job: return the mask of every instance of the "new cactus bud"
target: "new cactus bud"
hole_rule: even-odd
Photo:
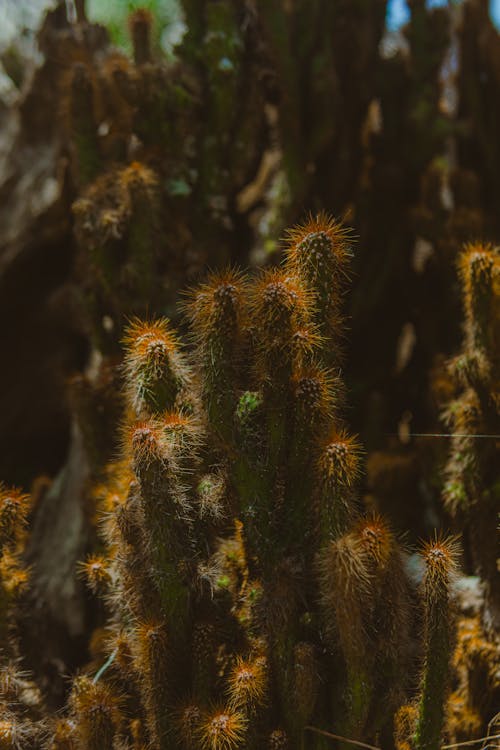
[[[425,616],[424,627],[424,645],[425,657],[418,710],[418,719],[414,739],[417,750],[436,750],[440,747],[445,711],[445,701],[449,680],[449,668],[452,654],[453,636],[450,595],[451,583],[457,567],[458,551],[456,541],[452,538],[437,538],[426,544],[422,552],[425,565],[425,572],[423,584],[423,600]]]
[[[124,365],[127,383],[126,391],[129,403],[139,417],[144,414],[152,415],[173,408],[177,398],[188,378],[188,372],[179,348],[178,341],[165,318],[150,322],[132,321],[125,334],[124,341],[126,352]]]
[[[247,713],[252,713],[258,708],[263,706],[266,702],[268,685],[267,664],[265,657],[261,656],[251,660],[248,660],[238,657],[229,674],[227,690],[230,706],[235,709],[240,709]]]
[[[245,391],[240,397],[237,406],[235,415],[239,438],[241,443],[249,452],[254,453],[261,441],[263,406],[263,397],[261,391]]]
[[[242,712],[229,708],[218,708],[208,712],[203,715],[198,729],[198,739],[200,750],[232,750],[243,745],[247,724],[247,722]]]

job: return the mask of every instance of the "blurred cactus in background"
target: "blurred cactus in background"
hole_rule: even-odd
[[[498,466],[499,233],[497,117],[500,39],[483,0],[433,7],[422,0],[409,1],[407,24],[396,34],[387,31],[387,0],[184,0],[177,6],[123,3],[121,29],[94,22],[104,8],[80,1],[53,3],[38,34],[39,56],[31,63],[0,54],[4,70],[12,72],[12,88],[1,102],[0,313],[5,322],[0,377],[0,475],[6,483],[0,494],[0,747],[52,750],[275,750],[318,750],[360,742],[376,749],[428,750],[493,734],[500,701],[499,473]]]

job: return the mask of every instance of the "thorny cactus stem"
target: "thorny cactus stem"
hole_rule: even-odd
[[[126,390],[128,401],[138,417],[145,415],[154,415],[173,408],[179,394],[188,381],[188,372],[179,348],[178,340],[166,320],[147,322],[133,320],[124,337],[126,352],[125,360]]]
[[[206,282],[195,289],[191,294],[185,308],[190,321],[197,348],[199,363],[203,373],[202,386],[202,395],[210,422],[214,430],[228,443],[233,437],[233,423],[238,375],[237,365],[242,336],[242,310],[245,291],[245,282],[241,273],[231,270],[210,275]]]
[[[425,571],[423,586],[423,593],[425,617],[424,629],[424,642],[425,658],[418,711],[418,717],[414,741],[417,750],[439,750],[444,719],[445,703],[453,641],[453,635],[451,617],[450,590],[452,578],[456,570],[457,560],[457,543],[451,538],[437,538],[424,546],[423,552]]]
[[[472,352],[476,350],[495,356],[495,345],[494,338],[498,333],[495,316],[500,313],[498,306],[498,286],[500,282],[500,264],[498,251],[492,246],[478,243],[468,245],[460,256],[459,269],[464,295],[466,326],[466,347]]]
[[[119,702],[108,686],[102,683],[96,683],[84,676],[75,679],[70,702],[77,722],[77,750],[112,750],[115,738],[122,720]]]

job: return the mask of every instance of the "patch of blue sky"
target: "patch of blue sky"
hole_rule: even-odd
[[[409,9],[406,0],[389,0],[387,8],[387,28],[391,31],[395,31],[408,22],[410,15]],[[490,12],[492,19],[496,26],[500,29],[500,0],[490,0]],[[448,5],[449,0],[427,0],[428,7],[436,7]],[[451,0],[455,2],[458,0]]]
[[[490,13],[493,21],[499,30],[500,28],[500,0],[490,0]]]

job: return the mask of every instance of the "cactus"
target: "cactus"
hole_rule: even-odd
[[[491,246],[477,243],[467,245],[460,256],[459,267],[465,313],[464,342],[462,352],[450,362],[450,369],[457,385],[456,398],[446,407],[445,418],[453,435],[446,470],[446,482],[444,490],[444,502],[450,513],[466,525],[466,533],[474,563],[474,570],[486,583],[488,607],[487,619],[498,621],[498,597],[500,590],[500,576],[497,566],[497,544],[490,530],[496,526],[500,507],[496,461],[495,437],[499,423],[497,390],[499,374],[498,354],[499,334],[499,272],[500,266],[498,250]]]
[[[452,577],[455,571],[457,551],[453,539],[437,539],[425,545],[423,553],[426,567],[423,588],[425,619],[424,645],[425,659],[415,736],[415,747],[419,750],[437,750],[440,746],[441,736],[444,723],[445,701],[452,650],[452,627],[450,621],[450,592]]]
[[[113,635],[102,656],[110,662],[101,678],[105,697],[108,669],[115,675],[124,707],[135,695],[141,704],[135,715],[152,747],[162,750],[179,747],[225,749],[285,746],[307,750],[326,746],[324,736],[305,729],[311,722],[329,729],[332,721],[348,736],[363,738],[388,730],[407,689],[410,587],[398,538],[380,515],[363,515],[354,490],[360,468],[360,445],[348,432],[340,414],[344,391],[340,375],[326,364],[339,361],[340,296],[348,273],[348,234],[330,218],[321,214],[287,234],[288,249],[282,266],[246,277],[232,270],[215,273],[189,293],[183,307],[191,328],[191,348],[187,351],[167,319],[132,320],[124,336],[125,412],[122,459],[108,467],[108,479],[98,493],[103,521],[104,551],[87,559],[81,566],[90,586],[108,601]],[[84,700],[81,708],[77,681],[73,713],[78,732],[89,732]],[[109,702],[105,718],[111,731],[119,732],[119,705]],[[100,703],[92,686],[89,702]]]
[[[152,13],[135,8],[129,20],[133,59],[110,47],[104,30],[90,23],[81,0],[72,25],[60,3],[39,39],[48,58],[34,82],[52,81],[62,104],[59,137],[68,167],[55,215],[64,229],[40,231],[41,241],[75,249],[75,258],[65,256],[81,340],[80,370],[67,384],[72,433],[68,462],[48,492],[42,480],[30,536],[24,529],[31,507],[23,492],[0,491],[0,746],[47,750],[203,750],[326,750],[334,736],[344,748],[355,741],[397,748],[435,750],[444,741],[467,741],[488,724],[498,702],[498,566],[493,530],[499,521],[495,437],[498,433],[498,252],[494,245],[471,242],[458,261],[466,316],[463,350],[450,365],[453,384],[440,364],[457,338],[457,300],[450,269],[460,243],[488,230],[495,239],[498,162],[494,140],[496,115],[474,120],[496,96],[497,43],[481,2],[467,0],[461,27],[455,9],[429,9],[423,0],[412,0],[404,47],[389,56],[383,36],[386,2],[183,0],[187,31],[170,60],[159,59]],[[399,532],[408,529],[410,540],[445,522],[446,513],[463,534],[463,567],[478,578],[455,581],[453,543],[439,536],[424,549],[425,574],[418,599],[418,566]],[[415,440],[410,421],[434,424],[437,390],[445,394],[451,443],[440,506],[442,443],[434,433]],[[47,706],[21,670],[23,646],[44,688],[54,666],[73,675],[66,711],[40,720],[62,702],[63,690],[47,689]],[[352,346],[344,373],[344,310],[353,269]],[[25,121],[36,108],[34,85],[19,107],[22,150],[31,143]],[[215,269],[175,307],[177,292],[209,263]],[[457,644],[451,601],[472,583],[482,596],[459,603]],[[20,643],[14,629],[29,579],[34,585]],[[360,239],[355,257],[351,231],[320,209],[324,205],[354,225]],[[355,437],[347,427],[345,377],[353,391]],[[277,241],[278,230],[311,207],[316,211]],[[58,636],[70,632],[71,654],[61,662]],[[45,627],[56,647],[38,649],[39,623]],[[463,65],[454,81],[445,66],[456,57],[455,44]],[[363,442],[368,448],[368,483],[363,486]],[[37,360],[36,346],[23,347],[23,354]],[[458,111],[449,90],[457,80]],[[4,256],[17,258],[18,239]],[[51,596],[50,620],[43,606]]]

